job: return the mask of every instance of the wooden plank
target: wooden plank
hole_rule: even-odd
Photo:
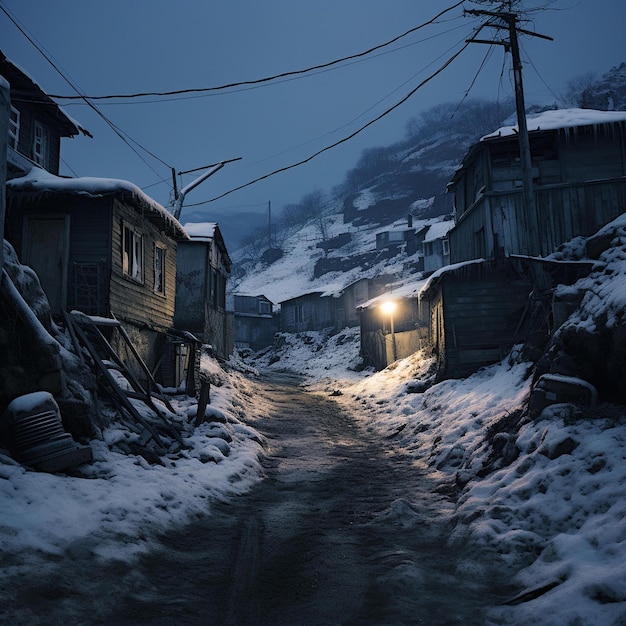
[[[76,334],[82,343],[87,349],[91,356],[94,366],[104,380],[107,384],[106,388],[115,403],[119,405],[137,422],[149,431],[155,442],[165,450],[167,449],[157,432],[143,417],[132,404],[112,376],[100,358],[95,348],[86,335],[78,323],[74,324]]]

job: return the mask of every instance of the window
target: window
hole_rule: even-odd
[[[449,241],[447,238],[442,240],[442,252],[443,256],[448,256],[450,253]]]
[[[47,152],[48,148],[47,143],[47,135],[43,126],[36,121],[34,125],[33,148],[33,160],[39,165],[45,168],[47,164]]]
[[[264,300],[259,300],[259,313],[262,314],[270,314],[271,312],[270,303]]]
[[[304,322],[303,307],[303,305],[296,305],[294,309],[295,323],[300,323]]]
[[[9,122],[9,133],[8,144],[11,149],[17,150],[19,141],[20,117],[20,113],[15,107],[11,106]]]
[[[143,244],[141,235],[125,225],[123,231],[123,273],[131,278],[143,283]]]
[[[165,249],[156,245],[155,244],[154,255],[154,292],[163,295],[165,294]]]

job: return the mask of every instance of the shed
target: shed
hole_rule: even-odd
[[[400,285],[396,285],[392,291],[387,290],[369,300],[358,307],[360,320],[361,340],[360,354],[365,365],[381,370],[396,360],[407,357],[425,346],[428,335],[419,317],[418,294],[425,282],[423,278]]]
[[[280,302],[281,308],[281,331],[294,333],[329,328],[333,327],[333,318],[334,300],[332,296],[326,295],[320,291],[309,292]]]
[[[570,284],[590,271],[591,263],[558,262],[535,258],[519,256],[488,261],[482,260],[464,262],[443,268],[432,275],[419,294],[419,316],[428,326],[428,341],[438,358],[438,374],[442,377],[465,377],[483,366],[500,361],[507,355],[515,344],[524,342],[541,347],[545,346],[553,329],[552,288],[558,284]]]

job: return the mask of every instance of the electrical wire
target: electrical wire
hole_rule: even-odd
[[[81,91],[52,58],[26,31],[12,14],[6,8],[2,2],[0,2],[0,9],[9,19],[22,34],[35,48],[63,79],[75,92],[80,95],[74,97],[83,100],[113,131],[155,174],[159,175],[157,171],[143,157],[131,144],[131,141],[146,153],[170,169],[172,167],[123,131],[101,112]]]
[[[246,86],[257,85],[285,78],[309,73],[362,57],[369,55],[374,52],[388,46],[409,35],[423,28],[436,22],[439,18],[462,5],[465,0],[461,0],[453,5],[443,10],[429,20],[408,30],[392,39],[361,52],[350,55],[328,62],[311,66],[303,69],[288,71],[257,79],[234,82],[217,86],[176,90],[159,92],[143,92],[139,93],[92,96],[80,96],[49,95],[53,98],[67,100],[84,99],[95,100],[118,99],[127,99],[149,97],[163,97],[193,93],[199,93],[219,91]]]
[[[462,105],[468,97],[470,92],[474,86],[479,76],[487,62],[493,53],[495,45],[490,45],[483,59],[472,80],[451,116],[451,118],[455,116]]]
[[[396,103],[349,135],[317,151],[306,158],[290,165],[282,167],[203,202],[202,204],[207,204],[212,202],[278,174],[303,165],[311,161],[318,156],[342,144],[347,142],[365,130],[385,117],[403,104],[414,95],[417,91],[443,71],[470,45],[468,41],[465,44],[434,72],[422,81],[407,94]],[[484,27],[483,23],[479,28],[475,30],[473,37]]]
[[[530,57],[527,51],[520,41],[519,46],[524,54],[525,59],[523,60],[527,63],[530,64],[539,79],[558,103],[563,104],[563,99],[555,93],[547,82],[543,78],[536,66]]]

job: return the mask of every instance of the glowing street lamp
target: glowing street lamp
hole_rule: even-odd
[[[394,320],[393,315],[397,307],[396,301],[392,300],[387,300],[382,302],[380,306],[382,313],[389,316],[390,320],[390,328],[392,341],[393,361],[397,360],[396,337],[395,339]]]

